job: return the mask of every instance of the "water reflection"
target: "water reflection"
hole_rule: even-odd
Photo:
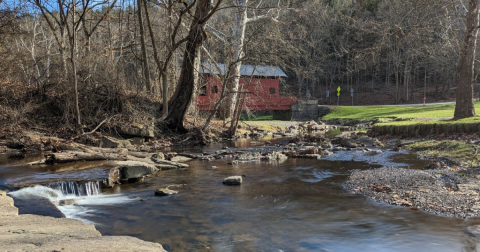
[[[466,248],[467,240],[464,233],[463,220],[439,217],[415,211],[374,202],[360,195],[353,195],[343,189],[342,185],[350,170],[371,168],[362,163],[332,161],[300,160],[296,159],[278,163],[243,163],[237,166],[227,166],[220,162],[192,162],[190,169],[183,171],[164,171],[142,184],[123,185],[121,189],[124,194],[138,197],[143,200],[118,208],[100,208],[109,213],[98,217],[92,217],[91,221],[102,223],[99,229],[102,233],[110,235],[133,235],[143,239],[159,242],[172,251],[374,251],[459,251]],[[153,190],[170,184],[182,184],[179,195],[163,198],[153,197]],[[245,184],[239,187],[228,187],[221,184],[223,178],[232,175],[244,175]]]
[[[124,201],[111,204],[100,197],[98,201],[93,198],[79,202],[79,207],[71,206],[66,207],[70,216],[83,219],[96,224],[98,230],[105,235],[129,235],[163,244],[168,251],[470,251],[476,251],[479,241],[464,232],[466,226],[480,223],[478,220],[463,220],[436,216],[376,202],[361,195],[351,194],[342,187],[351,170],[379,167],[361,162],[334,160],[289,159],[282,162],[247,162],[232,166],[223,161],[206,162],[196,161],[190,162],[190,169],[162,171],[141,183],[121,185],[113,189],[104,190],[104,194],[119,195]],[[49,171],[23,166],[1,169],[0,180],[12,180],[19,178],[39,179],[31,174],[51,172],[55,176],[72,173],[63,170]],[[426,164],[416,160],[407,154],[389,156],[389,161],[406,163],[412,168],[419,168]],[[236,188],[222,185],[223,178],[232,175],[244,175],[244,184]],[[154,197],[154,189],[174,185],[179,194],[167,197]]]

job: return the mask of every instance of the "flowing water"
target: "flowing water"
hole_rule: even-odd
[[[96,180],[105,175],[110,167],[103,163],[92,163],[71,169],[66,166],[34,167],[22,164],[39,157],[25,157],[21,159],[12,159],[0,155],[0,185],[8,187],[14,184],[44,184],[25,188],[10,194],[18,201],[42,198],[52,202],[74,199],[74,204],[56,207],[68,218],[76,218],[95,225],[103,235],[131,235],[148,241],[159,242],[169,251],[476,251],[477,241],[465,234],[464,230],[467,225],[478,224],[480,220],[465,220],[435,216],[420,212],[376,202],[361,195],[352,194],[342,187],[351,170],[368,169],[385,165],[399,165],[415,169],[423,167],[426,163],[407,153],[399,154],[388,152],[370,158],[360,152],[339,152],[325,160],[291,159],[280,162],[247,162],[232,166],[222,160],[210,162],[192,161],[189,169],[161,171],[142,182],[117,186],[112,189],[100,189]],[[241,186],[231,187],[222,185],[222,178],[234,175],[243,175],[244,182]],[[167,197],[154,197],[154,189],[167,187],[180,193]],[[31,205],[24,204],[19,211],[33,211]],[[190,149],[197,152],[217,150],[213,149]],[[44,181],[53,181],[50,185]]]

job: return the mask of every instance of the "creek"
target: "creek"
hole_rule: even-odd
[[[408,167],[420,170],[427,162],[418,160],[415,154],[387,151],[375,156],[369,156],[357,151],[342,151],[321,160],[303,159],[291,159],[273,162],[255,161],[229,165],[225,160],[211,161],[191,161],[187,169],[160,171],[142,182],[118,185],[113,188],[100,188],[97,181],[106,177],[111,166],[102,162],[95,162],[46,166],[29,166],[25,163],[40,159],[42,154],[26,155],[0,155],[0,187],[11,189],[15,186],[28,186],[10,194],[19,208],[20,213],[31,213],[80,219],[95,226],[104,235],[127,235],[162,244],[167,251],[436,251],[476,251],[477,241],[464,232],[466,225],[479,224],[480,220],[447,218],[376,202],[362,195],[354,194],[344,189],[343,184],[352,170],[376,168],[383,165]],[[217,144],[200,149],[196,148],[171,149],[168,151],[211,152],[222,149],[223,145]],[[234,175],[242,175],[244,183],[240,186],[226,186],[222,184],[223,178]],[[167,187],[178,190],[178,194],[165,197],[154,197],[154,189]],[[74,204],[55,206],[51,203],[74,199]],[[230,148],[251,146],[246,142],[231,143]]]

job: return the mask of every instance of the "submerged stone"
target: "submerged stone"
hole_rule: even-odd
[[[473,225],[475,226],[470,226],[466,228],[466,233],[474,237],[479,238],[480,238],[480,225]]]

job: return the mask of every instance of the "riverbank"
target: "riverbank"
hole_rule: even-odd
[[[354,192],[361,193],[377,201],[400,206],[407,207],[412,210],[422,210],[429,213],[450,217],[467,218],[480,216],[480,198],[479,194],[480,186],[480,169],[449,167],[440,163],[431,170],[417,170],[392,167],[386,167],[375,169],[360,171],[356,171],[351,174],[345,184],[346,188]]]
[[[416,170],[393,167],[386,167],[362,171],[354,171],[349,177],[344,186],[351,191],[363,194],[377,201],[409,208],[413,210],[420,210],[439,215],[452,217],[465,218],[480,216],[480,157],[478,150],[479,138],[477,134],[461,134],[457,135],[439,135],[424,139],[390,140],[386,138],[379,138],[385,141],[394,142],[397,147],[416,153],[419,159],[426,160],[432,160],[430,164],[421,170]]]
[[[173,146],[192,146],[205,145],[211,143],[232,140],[232,138],[227,138],[223,135],[226,130],[220,121],[212,121],[209,128],[205,131],[200,130],[203,127],[202,120],[188,120],[189,133],[183,134],[178,134],[162,127],[162,125],[148,126],[137,124],[120,127],[114,126],[107,128],[101,128],[94,132],[88,132],[81,134],[74,134],[70,132],[57,131],[56,129],[45,129],[15,126],[14,128],[5,126],[0,128],[0,153],[22,151],[22,152],[61,151],[69,148],[70,145],[81,144],[96,147],[101,146],[103,138],[110,137],[119,140],[126,140],[129,150],[136,151],[151,152],[163,148]],[[267,122],[247,121],[240,123],[235,139],[251,137],[264,137],[268,135],[276,134],[280,135],[290,131],[289,126],[296,125],[295,128],[304,122],[285,122],[277,121]]]
[[[88,225],[79,220],[63,218],[57,218],[28,214],[18,215],[18,209],[14,206],[14,202],[12,198],[8,196],[6,192],[0,190],[0,242],[2,250],[7,251],[113,251],[152,251],[165,252],[162,246],[157,243],[143,241],[137,238],[128,236],[103,236],[96,229],[94,225]]]

